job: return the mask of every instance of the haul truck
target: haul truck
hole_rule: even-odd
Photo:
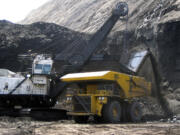
[[[135,76],[113,71],[101,71],[97,72],[92,72],[78,73],[68,74],[60,78],[64,82],[77,84],[80,88],[74,89],[74,94],[67,94],[67,102],[72,103],[73,106],[72,111],[68,112],[68,115],[72,115],[76,122],[81,123],[87,122],[89,116],[94,116],[95,119],[101,120],[101,119],[107,122],[114,123],[119,122],[126,117],[129,121],[136,122],[140,121],[142,116],[141,111],[141,107],[139,103],[134,101],[133,99],[138,97],[147,96],[151,95],[151,83],[147,81],[142,77]]]

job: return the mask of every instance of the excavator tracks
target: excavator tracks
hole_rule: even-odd
[[[30,117],[35,120],[42,121],[52,121],[63,120],[67,120],[68,118],[67,114],[66,116],[67,111],[62,109],[51,109],[47,108],[43,109],[13,109],[5,108],[1,108],[0,111],[0,116],[18,117]]]

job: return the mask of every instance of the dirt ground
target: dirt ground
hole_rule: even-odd
[[[180,124],[175,124],[156,122],[150,122],[134,124],[75,124],[74,121],[60,121],[46,122],[34,121],[28,118],[18,118],[0,117],[0,135],[90,135],[88,134],[97,135],[180,135]]]

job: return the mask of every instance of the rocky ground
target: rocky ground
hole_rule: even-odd
[[[61,121],[45,122],[35,121],[28,118],[16,118],[0,117],[0,135],[90,135],[88,134],[97,135],[101,134],[104,135],[125,135],[129,134],[134,135],[179,135],[180,129],[180,124],[177,122],[173,123],[167,122],[149,122],[133,124],[129,123],[123,124],[124,123],[118,124],[75,124],[74,121]]]
[[[124,1],[128,3],[129,7],[129,22],[128,26],[130,30],[141,28],[145,25],[149,24],[149,22],[154,23],[158,22],[164,23],[168,21],[174,21],[179,19],[179,0],[123,0],[82,0],[63,0],[65,1],[57,0],[51,0],[39,8],[33,11],[23,20],[19,23],[25,24],[29,24],[40,21],[47,22],[55,23],[69,28],[74,30],[88,33],[92,33],[96,31],[103,24],[106,19],[110,16],[112,8],[116,5],[116,3],[120,1]],[[121,30],[125,27],[121,21],[115,26],[113,33]]]

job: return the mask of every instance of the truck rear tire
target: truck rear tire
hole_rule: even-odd
[[[89,118],[89,116],[74,116],[73,118],[76,123],[87,123],[87,122]]]
[[[121,106],[119,102],[117,101],[112,101],[109,103],[104,105],[103,107],[102,114],[103,112],[102,116],[103,114],[103,119],[105,122],[112,123],[116,123],[120,122],[122,112],[121,110]]]
[[[129,120],[132,122],[140,122],[142,118],[142,110],[141,106],[138,102],[134,102],[130,104],[129,104],[128,108]]]

